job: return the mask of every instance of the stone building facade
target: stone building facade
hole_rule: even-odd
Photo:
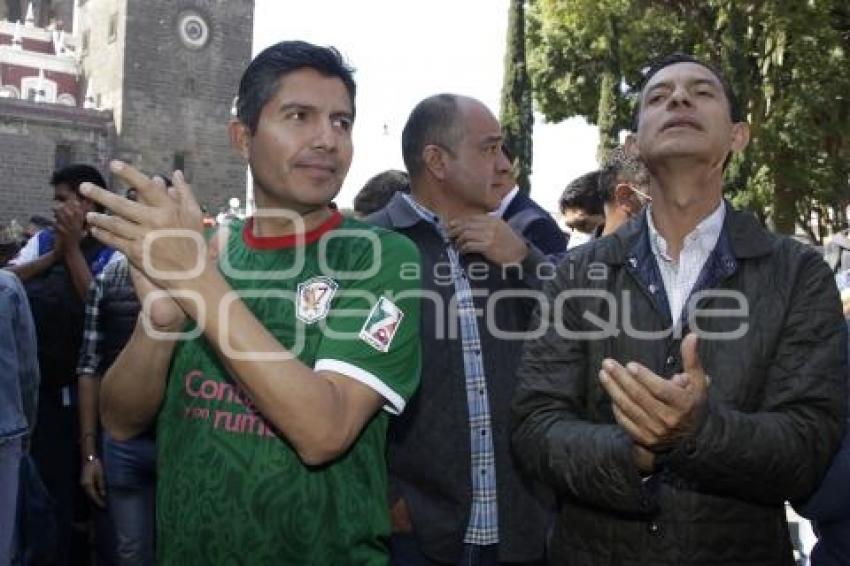
[[[19,10],[16,0],[0,0],[0,15],[24,12],[26,21],[18,23],[0,21],[0,184],[0,223],[16,217],[23,222],[29,215],[49,211],[52,192],[46,183],[54,167],[68,162],[87,161],[104,170],[110,158],[122,158],[149,173],[171,173],[175,168],[185,170],[201,203],[214,213],[233,196],[241,198],[245,195],[245,166],[229,147],[227,124],[241,73],[250,61],[253,26],[253,0],[41,0]],[[50,29],[37,26],[36,20],[50,22]],[[64,23],[70,14],[71,27]]]

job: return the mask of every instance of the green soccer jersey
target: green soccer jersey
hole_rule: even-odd
[[[386,439],[389,413],[400,413],[418,385],[420,366],[419,319],[419,258],[417,248],[403,236],[336,215],[299,241],[292,238],[254,238],[249,223],[232,223],[225,252],[219,258],[219,268],[240,298],[282,345],[308,367],[341,373],[374,389],[385,399],[385,408],[371,419],[351,448],[331,464],[314,467],[304,465],[288,442],[261,416],[203,336],[178,344],[173,358],[164,403],[158,419],[158,462],[157,541],[159,563],[219,565],[312,564],[321,565],[386,564],[390,526],[387,500]],[[230,351],[223,345],[227,356],[251,355]],[[268,359],[272,353],[255,353]]]

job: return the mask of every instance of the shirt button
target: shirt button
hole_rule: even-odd
[[[481,475],[486,475],[486,469],[481,469]]]
[[[674,364],[676,360],[675,357],[671,355],[667,358],[666,363],[669,366],[675,365]]]
[[[650,284],[648,288],[650,293],[654,294],[657,290],[657,286],[654,284]]]
[[[484,389],[482,388],[478,390],[478,393],[481,395],[485,394],[484,393]]]
[[[482,429],[481,431],[481,435],[484,436],[486,436],[487,432],[486,429]]]
[[[652,535],[658,535],[660,532],[660,527],[656,522],[652,522],[648,524],[647,528],[648,532]]]

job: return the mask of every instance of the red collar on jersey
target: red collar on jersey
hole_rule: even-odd
[[[294,234],[279,236],[264,237],[255,235],[253,231],[253,226],[254,218],[252,217],[245,222],[243,229],[243,239],[249,248],[263,250],[269,250],[294,247],[297,244],[308,245],[315,242],[326,233],[338,227],[343,222],[343,215],[337,210],[332,210],[331,216],[320,225],[314,229],[305,233],[300,239]]]

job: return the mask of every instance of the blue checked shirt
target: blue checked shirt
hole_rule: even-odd
[[[78,360],[77,375],[99,375],[106,368],[102,368],[104,335],[101,329],[100,312],[101,303],[104,296],[104,289],[121,287],[125,288],[132,287],[132,282],[127,265],[119,254],[115,254],[115,258],[94,278],[88,292],[85,308],[84,333]]]
[[[448,237],[444,227],[436,215],[416,202],[413,198],[405,194],[404,197],[413,209],[426,221],[433,225],[445,242],[451,268],[452,279],[455,290],[464,364],[470,433],[472,484],[472,503],[470,519],[463,543],[477,545],[490,545],[499,543],[495,463],[490,412],[482,354],[472,290],[460,261],[459,253]]]

